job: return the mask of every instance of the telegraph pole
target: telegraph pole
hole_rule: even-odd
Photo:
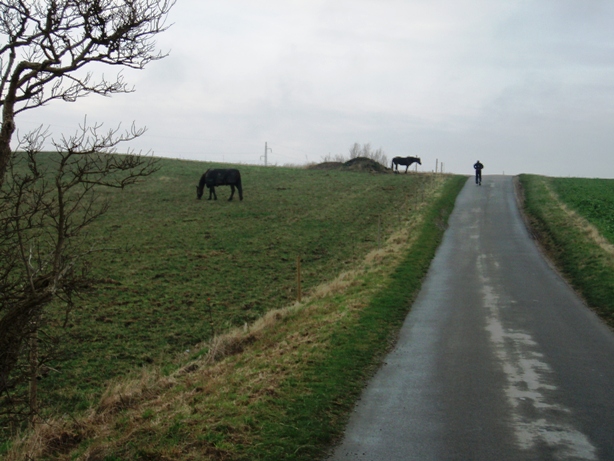
[[[272,151],[272,149],[267,147],[267,142],[265,142],[264,157],[264,166],[267,166],[267,158],[269,150],[271,153]]]

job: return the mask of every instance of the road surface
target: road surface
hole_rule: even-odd
[[[402,329],[397,345],[366,389],[350,420],[343,440],[329,459],[336,461],[451,460],[614,460],[614,335],[583,303],[547,263],[526,230],[516,205],[512,176],[484,176],[482,186],[476,186],[470,179],[459,196],[447,230],[418,297]]]

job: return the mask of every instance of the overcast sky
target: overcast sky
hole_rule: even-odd
[[[614,1],[603,0],[178,0],[168,19],[174,25],[158,39],[159,48],[171,55],[139,72],[125,71],[125,78],[136,85],[136,93],[105,98],[91,96],[73,104],[56,102],[43,109],[27,112],[17,118],[18,129],[26,130],[42,122],[56,132],[69,131],[87,114],[90,121],[144,125],[149,130],[134,147],[159,156],[217,162],[263,164],[265,141],[269,145],[268,162],[282,166],[319,162],[327,155],[347,155],[352,143],[370,143],[374,149],[382,148],[387,156],[421,156],[423,172],[434,170],[437,159],[447,172],[472,174],[472,164],[479,159],[485,166],[484,174],[536,173],[552,176],[614,177]]]

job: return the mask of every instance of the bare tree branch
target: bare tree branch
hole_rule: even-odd
[[[4,40],[0,47],[0,107],[2,111],[2,125],[0,129],[0,187],[3,181],[10,154],[10,142],[15,129],[14,118],[18,113],[44,105],[54,100],[72,102],[89,94],[108,95],[133,92],[134,88],[125,82],[120,71],[114,79],[108,79],[103,75],[95,79],[93,73],[83,70],[95,63],[138,69],[143,69],[149,62],[161,59],[167,55],[156,49],[155,36],[167,29],[166,18],[176,0],[36,0],[26,2],[22,0],[0,0],[0,35]]]
[[[157,159],[136,154],[118,155],[114,151],[121,143],[138,138],[145,130],[133,127],[122,132],[120,127],[105,131],[100,124],[89,126],[85,120],[74,135],[54,143],[58,152],[43,154],[39,151],[49,133],[41,128],[22,137],[19,152],[12,155],[7,180],[0,192],[0,337],[0,420],[8,414],[19,415],[25,410],[17,411],[15,406],[35,401],[18,395],[31,372],[27,372],[24,355],[36,345],[27,339],[40,332],[45,332],[44,311],[51,302],[63,303],[67,315],[74,307],[74,298],[83,287],[91,283],[88,278],[89,263],[88,258],[97,248],[76,244],[83,231],[109,209],[108,200],[96,192],[103,187],[123,188],[148,176],[158,169]],[[52,352],[42,344],[34,349],[37,353],[36,366],[40,366]]]
[[[142,135],[146,130],[133,126],[125,130],[120,127],[105,130],[101,124],[88,125],[86,119],[73,135],[51,141],[57,152],[50,154],[40,154],[49,133],[41,128],[21,137],[17,153],[12,151],[11,142],[16,129],[14,115],[57,100],[71,102],[90,94],[107,96],[135,91],[122,76],[122,68],[142,69],[149,63],[167,56],[156,48],[155,37],[167,29],[166,18],[176,0],[0,0],[0,378],[0,421],[5,417],[31,416],[37,411],[36,394],[23,396],[24,384],[29,380],[34,391],[37,369],[51,356],[56,339],[45,333],[45,311],[50,302],[64,304],[67,316],[74,307],[74,299],[88,282],[88,255],[96,249],[77,244],[83,231],[107,211],[109,205],[98,193],[101,187],[124,188],[153,173],[157,168],[156,159],[129,151],[125,156],[116,154],[117,147]],[[94,73],[100,65],[120,67],[115,79]]]

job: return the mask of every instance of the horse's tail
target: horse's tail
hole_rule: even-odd
[[[391,164],[391,169],[394,169],[394,159],[393,157]]]
[[[239,195],[240,200],[243,200],[242,187],[241,175],[239,171],[237,171],[237,178],[236,185]]]

